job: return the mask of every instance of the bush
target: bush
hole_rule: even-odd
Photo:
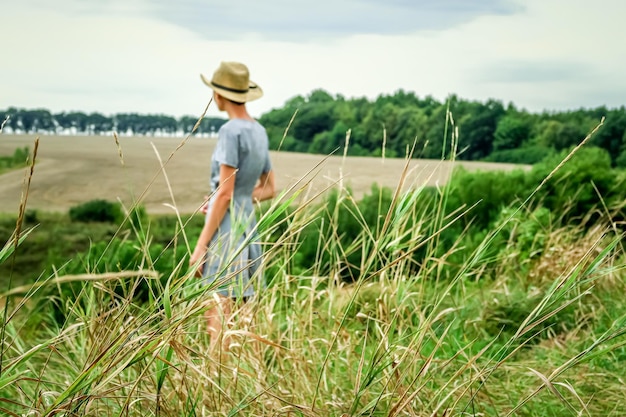
[[[30,151],[28,147],[21,148],[17,148],[12,156],[0,156],[0,171],[5,170],[26,166],[30,161]]]
[[[553,156],[554,151],[548,148],[536,145],[530,145],[520,148],[493,151],[487,158],[483,159],[488,162],[496,162],[522,164],[537,164],[548,156]]]
[[[35,209],[27,209],[24,215],[24,219],[25,223],[30,224],[35,224],[39,222],[39,214],[37,210]]]
[[[30,153],[29,147],[26,146],[22,148],[17,148],[14,152],[13,156],[12,161],[15,166],[26,165],[29,163],[31,158]]]
[[[557,171],[538,193],[536,197],[541,201],[543,205],[554,213],[560,213],[566,221],[582,218],[603,205],[611,206],[618,201],[622,201],[624,194],[622,188],[617,185],[616,171],[611,168],[611,158],[606,150],[595,147],[581,148],[572,158]],[[550,157],[533,167],[529,175],[533,182],[540,183],[559,164],[563,161],[568,153],[564,151],[555,157]]]
[[[69,213],[71,221],[90,222],[115,222],[123,216],[119,204],[100,199],[96,199],[70,208]]]
[[[528,174],[521,170],[517,170],[509,172],[490,171],[484,172],[480,171],[470,172],[460,167],[455,170],[451,179],[447,186],[449,194],[446,206],[446,215],[461,209],[474,208],[460,220],[460,225],[466,227],[470,225],[481,230],[488,228],[500,213],[503,208],[508,207],[517,202],[523,201],[532,191],[537,186],[528,180]]]

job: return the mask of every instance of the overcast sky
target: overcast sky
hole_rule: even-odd
[[[493,98],[533,111],[589,108],[604,105],[613,108],[626,104],[626,29],[623,22],[626,15],[626,0],[320,0],[301,2],[293,0],[24,0],[4,2],[0,8],[0,107],[46,108],[52,111],[97,111],[108,115],[125,112],[157,113],[175,116],[201,114],[212,93],[200,80],[200,72],[210,75],[222,60],[242,61],[250,67],[251,78],[265,90],[265,97],[249,105],[254,117],[284,104],[289,98],[320,88],[349,98],[365,96],[371,99],[382,93],[391,94],[401,88],[422,97],[429,95],[443,101],[451,92],[471,101]]]

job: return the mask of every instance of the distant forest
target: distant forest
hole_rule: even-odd
[[[505,105],[498,100],[476,101],[465,100],[453,95],[443,102],[430,97],[421,98],[411,92],[400,90],[390,95],[380,95],[374,100],[334,96],[323,90],[315,90],[306,96],[297,96],[287,101],[282,108],[274,109],[262,115],[259,120],[267,129],[271,148],[287,151],[324,154],[342,152],[349,132],[348,155],[377,156],[385,152],[386,157],[404,157],[415,144],[413,157],[438,159],[450,158],[452,131],[458,129],[459,139],[456,149],[458,159],[532,164],[577,144],[605,117],[604,124],[589,144],[606,150],[614,167],[626,167],[626,110],[623,106],[617,109],[599,108],[533,113],[519,109],[512,103]],[[178,119],[169,116],[128,113],[106,116],[99,113],[88,114],[77,112],[53,114],[46,110],[29,110],[10,108],[0,112],[0,121],[6,121],[4,130],[15,133],[81,134],[93,135],[110,134],[114,131],[121,135],[164,135],[186,134],[192,131],[198,118],[186,115]],[[205,118],[198,127],[197,134],[212,134],[227,120],[221,118]]]
[[[10,108],[6,110],[0,110],[0,122],[5,121],[4,129],[13,133],[37,134],[65,134],[88,135],[108,135],[115,132],[121,135],[154,136],[154,135],[171,136],[179,134],[192,132],[199,117],[184,116],[177,119],[166,115],[146,115],[135,113],[124,113],[107,116],[100,113],[66,112],[54,114],[45,109],[37,109],[31,110]],[[204,117],[195,133],[202,134],[216,133],[220,126],[227,121],[222,118]]]

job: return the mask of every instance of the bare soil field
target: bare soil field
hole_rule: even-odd
[[[210,156],[217,139],[207,138],[119,137],[119,148],[112,136],[40,136],[37,160],[28,196],[27,208],[45,211],[67,211],[70,207],[93,199],[118,200],[129,206],[139,199],[149,213],[174,213],[174,206],[180,213],[191,213],[198,209],[208,191]],[[279,190],[305,189],[304,196],[313,196],[330,187],[350,187],[356,199],[368,192],[373,184],[396,188],[400,182],[407,162],[403,159],[386,159],[371,157],[355,157],[327,156],[273,151],[271,155]],[[454,166],[462,165],[469,170],[509,170],[526,167],[517,165],[475,162],[456,162],[414,159],[410,161],[404,188],[443,185],[448,180]],[[23,193],[27,170],[19,169],[0,175],[0,213],[17,213]],[[27,146],[33,151],[36,135],[2,135],[0,137],[0,155],[12,155],[16,148]]]

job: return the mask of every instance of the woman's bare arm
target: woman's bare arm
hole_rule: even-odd
[[[259,181],[257,185],[253,190],[252,197],[254,202],[259,202],[267,200],[275,197],[275,186],[274,173],[272,169],[268,172],[263,174],[259,177]]]

